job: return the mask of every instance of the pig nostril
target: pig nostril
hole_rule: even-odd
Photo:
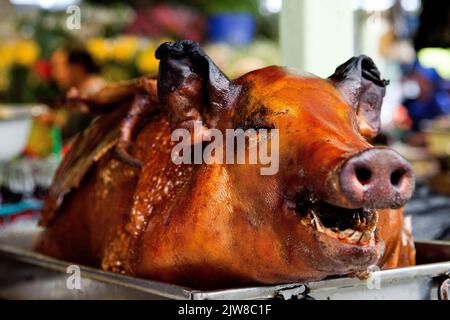
[[[406,171],[403,169],[398,169],[394,171],[391,174],[390,180],[392,185],[395,186],[399,186],[400,183]]]
[[[357,167],[355,171],[356,175],[356,176],[359,182],[363,185],[367,184],[370,180],[371,179],[372,173],[369,169],[362,167],[358,168]]]

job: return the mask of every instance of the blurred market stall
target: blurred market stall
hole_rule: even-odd
[[[206,50],[227,74],[232,78],[268,65],[280,63],[277,42],[277,14],[281,9],[281,1],[274,0],[212,1],[200,0],[190,1],[144,1],[10,0],[0,0],[0,167],[0,221],[14,221],[18,213],[35,219],[61,157],[69,150],[75,134],[84,128],[95,118],[96,114],[89,114],[84,110],[74,110],[65,104],[66,95],[93,91],[104,83],[129,79],[144,75],[157,76],[158,62],[153,53],[162,42],[180,39],[189,39],[202,42]]]

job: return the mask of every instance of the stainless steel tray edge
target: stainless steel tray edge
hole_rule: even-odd
[[[107,272],[87,266],[79,266],[81,271],[82,279],[84,277],[98,281],[116,285],[124,288],[128,288],[139,291],[162,298],[181,300],[182,299],[191,299],[192,292],[190,289],[160,282],[132,277],[111,272]],[[67,275],[67,267],[75,264],[68,262],[59,260],[44,255],[5,244],[0,243],[0,253],[11,257],[12,259],[43,268]]]
[[[85,295],[77,293],[65,295],[60,298],[88,299],[95,298],[110,298],[169,299],[191,299],[195,300],[210,299],[264,299],[283,298],[346,299],[437,299],[440,279],[450,276],[450,261],[419,265],[411,267],[377,271],[372,274],[371,282],[353,277],[336,278],[313,282],[285,284],[210,291],[201,291],[155,281],[131,277],[80,265],[81,274],[87,287]],[[68,275],[66,271],[68,266],[72,263],[59,260],[8,244],[0,242],[0,257],[6,257],[12,262],[16,261],[45,270],[51,270],[55,273],[57,278],[43,283],[51,283],[49,287],[43,289],[53,290],[58,285],[60,292]],[[450,243],[436,242],[422,242],[421,246],[440,247],[450,253]],[[44,292],[42,295],[36,294],[37,298],[47,298]],[[59,298],[57,294],[49,298]],[[20,298],[20,294],[12,297]],[[111,295],[104,294],[111,291]],[[34,269],[29,272],[38,272]],[[11,298],[10,295],[3,298]]]

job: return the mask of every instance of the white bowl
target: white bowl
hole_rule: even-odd
[[[32,121],[33,110],[34,106],[27,105],[13,106],[0,105],[0,162],[4,162],[12,159],[20,154],[23,150],[27,143]]]

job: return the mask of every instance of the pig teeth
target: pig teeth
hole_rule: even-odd
[[[360,241],[358,242],[365,243],[369,242],[372,238],[374,234],[373,232],[369,231],[365,231],[362,236],[360,240],[358,240]]]
[[[312,215],[312,220],[313,224],[315,224],[317,230],[321,232],[323,232],[324,231],[318,218],[316,215],[313,211],[311,211]]]
[[[345,230],[340,232],[338,237],[340,238],[338,239],[343,239],[347,238],[352,235],[355,231],[356,230],[351,229],[347,229]]]
[[[371,231],[370,232],[374,231],[378,223],[379,216],[377,211],[375,211],[374,210],[372,219],[370,221],[369,225],[367,227],[367,231]]]
[[[358,242],[361,238],[363,234],[359,231],[355,231],[349,238],[350,241],[354,242]]]

